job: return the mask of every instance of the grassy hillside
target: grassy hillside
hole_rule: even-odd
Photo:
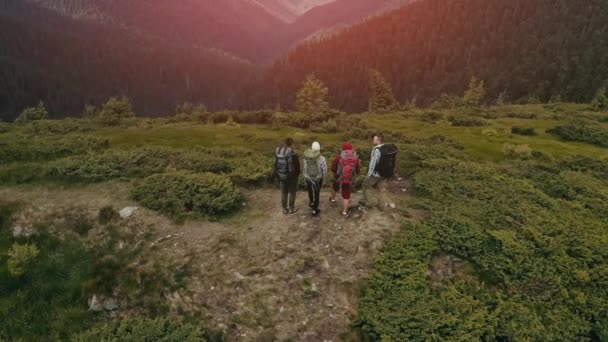
[[[388,239],[364,284],[352,329],[372,341],[437,340],[471,341],[478,340],[577,340],[604,341],[608,336],[608,254],[605,247],[608,243],[608,151],[603,144],[608,128],[608,113],[590,111],[588,105],[560,103],[450,109],[413,109],[382,114],[333,114],[310,122],[297,113],[252,112],[202,113],[159,119],[123,119],[118,126],[105,127],[88,118],[0,125],[0,181],[3,188],[17,191],[34,187],[80,187],[94,183],[118,182],[134,200],[177,221],[238,218],[244,193],[269,187],[273,148],[288,136],[294,137],[301,151],[314,140],[319,140],[330,158],[345,139],[353,141],[366,162],[371,147],[370,136],[379,131],[400,147],[398,174],[413,182],[409,206],[425,213],[419,223],[405,223],[398,234]],[[81,269],[78,277],[52,279],[74,293],[67,302],[54,293],[47,295],[65,304],[65,311],[39,306],[40,312],[62,316],[74,313],[62,322],[75,322],[70,329],[61,330],[62,337],[88,328],[95,323],[75,290],[86,285],[91,271],[65,255],[65,262],[52,267]],[[16,287],[21,286],[36,299],[43,291],[26,280],[44,276],[35,270],[16,281],[8,270],[7,250],[15,243],[6,231],[13,206],[2,211],[3,240],[0,245],[0,297],[25,318],[29,310]],[[0,339],[35,339],[47,331],[49,322],[36,331],[28,331],[0,325]],[[128,314],[132,318],[142,314],[156,318],[166,316],[164,298],[147,299],[147,310]],[[16,242],[38,244],[38,263],[51,257],[50,242],[36,239]],[[245,321],[262,322],[270,330],[268,312]],[[133,260],[155,252],[152,248],[141,255],[123,255],[121,260]],[[183,318],[176,309],[170,318]],[[93,261],[97,254],[84,254]],[[130,279],[120,271],[125,282]],[[321,229],[333,230],[333,225]]]

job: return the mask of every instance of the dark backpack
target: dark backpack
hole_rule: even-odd
[[[390,178],[394,176],[394,174],[396,163],[396,158],[398,153],[398,149],[395,145],[391,144],[387,144],[376,148],[380,150],[381,156],[375,167],[374,171],[378,173],[382,178]]]
[[[355,151],[353,150],[346,150],[341,153],[337,171],[338,179],[340,183],[348,184],[355,183],[357,176],[356,172],[359,160]]]
[[[294,153],[292,149],[288,147],[278,147],[275,152],[276,158],[276,170],[275,170],[277,178],[281,181],[285,181],[289,179],[294,173],[293,161],[293,157]]]

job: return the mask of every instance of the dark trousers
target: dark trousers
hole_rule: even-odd
[[[298,182],[297,179],[289,179],[285,181],[280,181],[281,193],[281,201],[283,209],[295,209],[295,202]],[[289,202],[289,207],[287,206]]]
[[[316,212],[319,208],[320,202],[320,194],[322,186],[322,180],[306,180],[311,209],[315,210]]]

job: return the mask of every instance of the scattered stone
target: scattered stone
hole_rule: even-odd
[[[396,209],[396,204],[394,203],[389,203],[389,207],[393,209]]]
[[[35,234],[35,230],[30,226],[28,226],[20,224],[16,224],[13,228],[13,237],[17,238],[20,237],[30,237]]]
[[[131,217],[138,208],[139,207],[126,207],[121,210],[120,210],[119,214],[122,219],[126,219]]]
[[[234,274],[236,278],[240,281],[244,280],[246,278],[238,272],[235,271]]]
[[[114,311],[118,309],[119,307],[118,300],[114,298],[107,298],[103,303],[103,308],[107,311]]]
[[[103,306],[101,302],[98,299],[96,295],[92,295],[94,296],[88,301],[89,307],[89,311],[98,312],[104,311],[103,310]]]
[[[408,189],[404,188],[400,190],[403,192],[407,192],[407,190]]]

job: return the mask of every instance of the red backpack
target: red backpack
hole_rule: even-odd
[[[357,174],[357,167],[359,163],[359,160],[355,151],[353,150],[345,150],[341,152],[337,173],[338,177],[338,181],[345,184],[350,184],[356,182]]]

